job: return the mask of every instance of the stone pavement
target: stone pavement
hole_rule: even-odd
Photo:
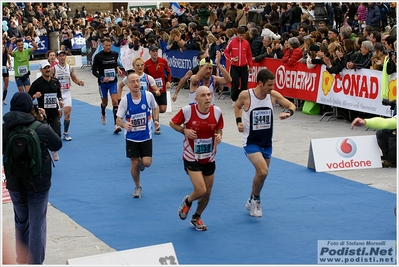
[[[275,107],[275,118],[273,156],[306,167],[308,158],[310,139],[351,136],[374,135],[376,131],[360,128],[350,129],[350,122],[333,118],[327,123],[326,118],[320,122],[321,116],[315,116],[305,115],[298,111],[292,118],[280,121],[277,116],[281,111],[281,107]],[[65,214],[54,208],[50,202],[48,212],[48,231],[46,256],[45,265],[65,265],[68,259],[116,251],[104,243],[84,228],[80,226]],[[393,168],[384,168],[382,169],[375,169],[340,171],[332,172],[332,174],[396,194],[397,182],[397,170]],[[96,78],[91,74],[90,67],[83,68],[75,68],[77,76],[86,83],[83,88],[73,84],[71,89],[73,98],[98,106],[100,102]],[[15,247],[12,204],[2,204],[3,236],[3,263],[15,264]],[[241,135],[236,129],[234,113],[230,98],[219,98],[214,103],[222,109],[225,123],[223,142],[241,147]],[[179,93],[177,101],[172,104],[172,112],[160,114],[160,122],[164,127],[168,125],[170,119],[180,108],[188,103],[188,90],[182,89]],[[35,79],[37,71],[32,71],[31,79]],[[80,115],[72,113],[71,127],[73,127],[73,117]],[[176,87],[173,87],[171,93],[172,96]],[[123,92],[129,92],[126,87]],[[68,149],[66,144],[62,149]],[[10,81],[15,81],[12,76]],[[273,160],[271,164],[273,169]]]

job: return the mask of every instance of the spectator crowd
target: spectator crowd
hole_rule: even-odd
[[[232,38],[238,37],[238,28],[243,28],[245,32],[244,38],[249,44],[253,61],[258,62],[266,58],[276,58],[291,67],[301,62],[311,68],[319,64],[325,64],[329,73],[339,73],[344,69],[372,69],[382,71],[384,64],[384,59],[388,56],[387,73],[396,72],[396,3],[372,3],[336,2],[319,3],[318,10],[315,3],[266,3],[253,5],[249,3],[185,3],[180,10],[175,12],[172,6],[155,8],[145,10],[140,7],[127,9],[122,6],[118,9],[106,12],[86,10],[85,6],[72,12],[67,3],[9,3],[3,4],[3,43],[13,37],[21,38],[29,36],[33,38],[59,31],[60,48],[70,55],[72,46],[71,41],[73,35],[80,33],[85,37],[88,57],[93,54],[103,39],[108,36],[116,47],[127,45],[132,49],[137,50],[141,47],[159,46],[163,52],[170,50],[191,50],[206,51],[207,56],[214,62],[218,50],[224,58],[224,51]],[[324,8],[321,15],[314,13],[317,9],[320,14],[320,4]],[[326,20],[315,20],[323,16]]]
[[[176,14],[171,7],[167,8],[163,7],[145,10],[141,8],[124,9],[123,6],[111,12],[88,11],[85,7],[71,11],[67,3],[35,3],[3,3],[3,42],[12,37],[21,38],[25,36],[36,37],[46,35],[56,31],[60,33],[60,47],[70,53],[72,35],[81,33],[86,37],[86,50],[95,49],[103,37],[111,37],[115,46],[127,45],[137,50],[139,46],[148,47],[155,43],[164,50],[208,50],[210,58],[214,59],[217,51],[223,51],[230,39],[236,36],[238,27],[243,26],[246,30],[245,38],[250,44],[254,60],[259,61],[266,57],[280,58],[287,57],[289,51],[296,51],[288,61],[292,63],[299,61],[306,63],[308,57],[313,59],[327,54],[330,61],[335,64],[337,55],[328,52],[333,47],[344,50],[340,58],[348,62],[356,61],[356,68],[363,67],[377,69],[381,69],[379,47],[384,55],[393,49],[396,38],[396,3],[323,3],[326,20],[315,23],[315,3],[270,3],[255,5],[244,3],[222,3],[208,4],[204,3],[186,4],[183,8],[183,14]],[[366,55],[360,56],[363,41],[371,42],[372,46],[368,45],[369,60],[364,61]],[[311,53],[317,49],[322,52]],[[358,64],[363,59],[363,64]]]

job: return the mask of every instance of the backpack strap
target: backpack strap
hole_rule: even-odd
[[[37,129],[42,123],[36,120],[35,121],[31,123],[28,127],[29,128],[35,131],[37,130]]]

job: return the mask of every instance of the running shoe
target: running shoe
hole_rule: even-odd
[[[250,214],[251,216],[258,217],[262,217],[261,201],[259,200],[252,199],[251,201]]]
[[[121,128],[119,125],[115,124],[114,129],[114,133],[116,134],[120,132],[121,132],[122,129]]]
[[[137,187],[136,186],[132,195],[133,198],[141,198],[142,191],[142,187],[140,186]]]
[[[161,134],[160,127],[159,128],[155,130],[155,134],[158,135],[160,135]]]
[[[249,198],[245,205],[246,209],[249,210],[250,210],[251,206],[251,198]]]
[[[64,133],[63,136],[63,140],[69,141],[73,140],[72,139],[69,135],[68,133]]]
[[[59,160],[59,156],[57,152],[58,151],[52,151],[52,157],[54,161],[58,161]]]
[[[101,115],[101,123],[104,125],[108,124],[107,123],[106,116],[105,115]]]
[[[185,196],[182,202],[182,204],[179,208],[178,211],[178,215],[181,220],[185,220],[187,217],[188,211],[189,213],[190,207],[186,204],[186,200],[187,200],[189,196],[187,196],[189,195]]]
[[[196,217],[198,218],[192,218],[190,222],[191,225],[194,226],[197,231],[203,231],[207,230],[207,227],[206,226],[202,221],[200,217]]]
[[[3,105],[7,105],[7,104],[6,100],[3,100]]]

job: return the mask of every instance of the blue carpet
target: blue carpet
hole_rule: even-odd
[[[393,210],[397,195],[325,173],[317,173],[305,167],[275,158],[271,162],[270,172],[261,195],[264,217],[252,218],[244,207],[251,188],[254,170],[241,148],[223,143],[218,147],[216,177],[210,202],[202,217],[209,231],[197,232],[189,223],[189,219],[182,221],[177,217],[177,210],[184,196],[192,192],[192,185],[183,169],[182,158],[182,135],[163,125],[161,136],[154,136],[153,164],[141,173],[143,195],[142,199],[131,199],[134,184],[130,175],[130,160],[125,157],[125,142],[122,134],[113,134],[112,112],[107,110],[108,124],[104,126],[100,124],[99,108],[74,99],[70,131],[73,141],[65,142],[59,153],[60,159],[53,170],[53,181],[49,202],[117,251],[172,242],[180,264],[317,264],[317,240],[396,240],[396,225]],[[195,202],[189,216],[197,206]],[[9,106],[3,106],[5,113]]]

